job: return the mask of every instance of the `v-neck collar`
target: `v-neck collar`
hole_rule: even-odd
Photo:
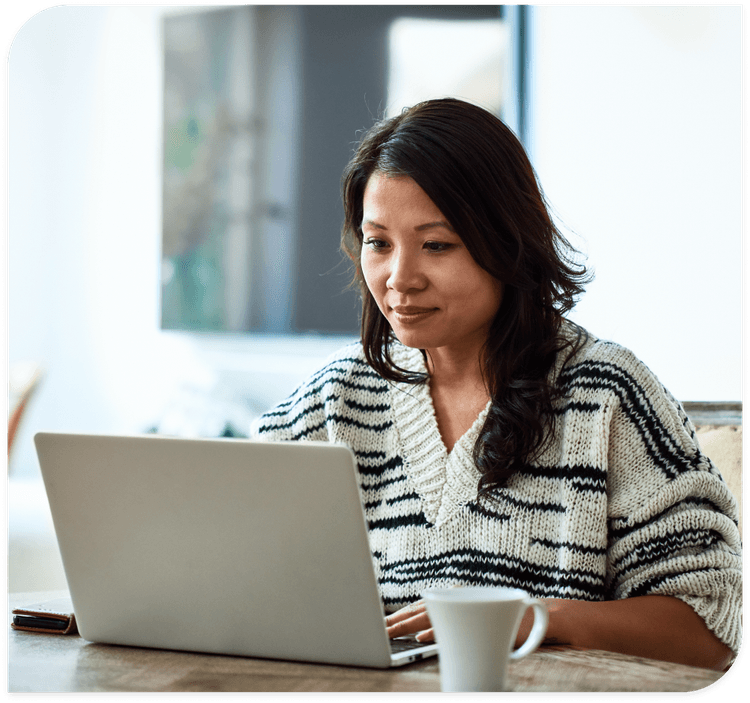
[[[487,415],[491,402],[483,409],[467,432],[457,441],[452,450],[448,452],[439,432],[428,381],[422,384],[396,383],[392,385],[390,393],[396,428],[403,451],[405,469],[422,500],[424,513],[427,520],[437,526],[449,520],[460,507],[477,496],[478,482],[481,476],[473,461],[473,448]],[[392,359],[399,367],[412,371],[427,373],[421,350],[395,345],[391,352]]]

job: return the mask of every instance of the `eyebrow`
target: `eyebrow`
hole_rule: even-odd
[[[422,224],[414,228],[417,231],[423,231],[434,228],[439,227],[446,229],[451,233],[455,233],[455,231],[446,221],[435,221]],[[363,221],[361,226],[369,225],[380,230],[386,230],[386,227],[374,221],[368,219]]]

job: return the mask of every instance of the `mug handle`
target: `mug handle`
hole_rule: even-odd
[[[548,613],[547,608],[544,602],[535,598],[530,598],[525,601],[525,606],[534,608],[534,620],[532,628],[527,639],[522,646],[510,653],[510,659],[513,660],[521,659],[531,653],[540,645],[544,638],[547,629],[548,621]]]

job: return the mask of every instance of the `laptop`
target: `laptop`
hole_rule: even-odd
[[[393,652],[387,635],[356,477],[355,457],[347,447],[322,443],[268,443],[234,439],[184,439],[149,435],[133,437],[38,433],[35,443],[80,636],[90,641],[122,645],[382,668],[406,664],[437,653],[437,645],[417,643],[412,637],[394,641],[398,652]]]

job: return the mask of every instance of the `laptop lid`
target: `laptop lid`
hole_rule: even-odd
[[[324,443],[269,443],[228,439],[183,439],[152,436],[125,437],[39,433],[34,438],[80,635],[86,639],[105,643],[295,660],[382,667],[392,663],[356,479],[354,456],[348,448]]]

